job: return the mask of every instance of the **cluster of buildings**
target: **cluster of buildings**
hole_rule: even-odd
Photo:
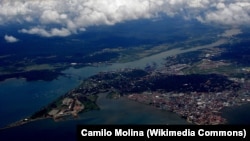
[[[111,72],[103,72],[87,79],[77,88],[68,93],[62,101],[62,104],[56,108],[52,109],[48,114],[54,118],[66,115],[75,115],[85,108],[83,103],[76,98],[80,96],[95,95],[106,92],[114,92],[126,96],[128,99],[154,106],[158,108],[174,112],[184,118],[191,123],[205,125],[223,124],[227,122],[221,115],[220,111],[225,107],[239,105],[250,101],[250,97],[249,93],[250,87],[250,81],[244,78],[244,84],[241,79],[237,81],[232,78],[230,80],[241,84],[240,89],[234,89],[232,85],[212,85],[210,81],[207,81],[204,85],[208,87],[227,87],[221,91],[200,92],[196,91],[182,91],[178,92],[174,91],[166,91],[163,89],[152,90],[153,86],[157,86],[151,81],[169,74],[180,75],[183,69],[191,67],[190,65],[184,64],[177,64],[170,67],[167,67],[170,69],[160,69],[141,75],[144,71],[133,69],[127,69]],[[220,61],[218,65],[228,65]],[[182,84],[187,86],[189,88],[189,84]],[[206,61],[204,62],[211,63],[210,61]],[[217,63],[213,63],[210,65],[214,65]]]
[[[48,112],[48,116],[52,117],[56,120],[61,118],[62,117],[70,115],[77,116],[78,113],[84,109],[84,105],[76,98],[72,98],[66,97],[62,100],[61,106],[60,104],[59,106],[52,109],[52,110]]]
[[[228,66],[231,64],[229,63],[228,63],[222,60],[218,61],[213,61],[209,59],[204,59],[200,62],[201,63],[197,65],[198,68],[202,70],[214,69],[220,67],[224,66]]]
[[[134,93],[127,96],[128,99],[147,104],[157,107],[157,108],[167,110],[176,113],[187,120],[189,122],[200,125],[212,125],[223,124],[227,122],[225,118],[223,118],[220,114],[221,109],[231,106],[239,105],[244,103],[250,100],[250,95],[242,93],[244,90],[239,93],[232,91],[227,91],[212,93],[213,92],[208,93],[202,92],[179,93],[172,93],[174,92],[164,93],[156,91],[154,92]]]

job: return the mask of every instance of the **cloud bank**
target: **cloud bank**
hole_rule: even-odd
[[[230,26],[237,26],[250,24],[250,0],[0,0],[0,25],[9,22],[23,24],[23,28],[18,31],[22,33],[33,34],[48,37],[58,36],[65,37],[85,30],[86,27],[96,25],[113,25],[124,21],[157,17],[161,14],[165,14],[168,16],[180,16],[186,19],[195,19],[203,23],[214,24],[218,24]],[[31,25],[33,26],[26,26]]]
[[[13,36],[5,35],[4,38],[6,42],[11,43],[18,42],[19,40]]]

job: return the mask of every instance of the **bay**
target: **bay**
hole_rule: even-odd
[[[62,76],[55,80],[49,82],[45,81],[40,81],[28,82],[24,79],[11,79],[1,82],[0,83],[0,116],[2,120],[0,122],[0,128],[6,125],[26,117],[45,106],[60,96],[64,94],[71,89],[79,85],[81,80],[98,73],[102,71],[112,71],[120,69],[129,68],[144,68],[148,64],[153,62],[158,64],[158,66],[162,65],[165,57],[193,51],[201,49],[210,48],[224,44],[228,42],[227,40],[223,39],[219,39],[219,40],[207,45],[198,46],[188,49],[184,49],[178,48],[170,50],[127,63],[115,63],[111,65],[102,65],[95,67],[91,66],[78,69],[72,68],[63,71],[68,77]]]
[[[0,128],[6,125],[21,119],[29,116],[33,113],[45,106],[53,101],[61,95],[73,88],[77,85],[81,83],[74,78],[59,77],[57,80],[49,81],[51,82],[41,81],[28,82],[24,79],[9,79],[5,81],[0,83]]]
[[[55,80],[49,82],[45,81],[40,81],[28,82],[24,79],[11,79],[1,82],[0,83],[0,127],[4,127],[6,125],[31,115],[33,113],[54,100],[80,84],[81,80],[98,73],[102,71],[113,71],[118,69],[131,68],[144,68],[149,63],[155,62],[159,65],[161,65],[164,58],[170,56],[197,50],[221,45],[226,43],[227,41],[223,39],[211,44],[200,46],[185,50],[175,49],[167,51],[131,62],[125,63],[115,63],[111,65],[103,65],[96,67],[86,67],[78,69],[70,68],[64,71],[67,77],[62,76]],[[18,138],[24,140],[70,140],[74,140],[76,125],[79,124],[188,124],[185,120],[180,118],[174,113],[158,110],[152,107],[138,103],[122,99],[118,100],[109,100],[102,97],[98,104],[101,108],[101,111],[92,111],[81,114],[81,118],[59,122],[48,119],[29,123],[29,124],[0,131],[0,137],[4,140],[17,140]]]
[[[250,103],[246,104],[245,104],[238,106],[224,108],[221,112],[222,112],[222,116],[227,119],[228,123],[228,124],[233,125],[250,125],[250,115],[249,111],[250,107]]]
[[[128,124],[137,125],[143,125],[158,124],[165,125],[169,124],[174,125],[183,125],[188,124],[186,121],[175,114],[170,112],[161,110],[151,106],[138,103],[134,101],[130,101],[124,98],[121,98],[117,100],[111,99],[106,98],[106,95],[100,93],[97,103],[100,107],[100,110],[93,111],[82,113],[78,118],[74,118],[63,121],[56,122],[51,119],[48,119],[31,122],[27,124],[21,126],[15,127],[0,131],[0,136],[2,140],[18,140],[20,139],[28,141],[34,141],[32,140],[41,141],[53,141],[51,140],[69,141],[76,140],[76,133],[77,125],[124,125]]]

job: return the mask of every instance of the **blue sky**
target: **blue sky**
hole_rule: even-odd
[[[150,19],[159,18],[160,15],[164,14],[171,17],[178,16],[186,20],[196,20],[205,24],[216,24],[224,26],[232,26],[233,28],[250,24],[250,0],[0,0],[0,26],[2,26],[11,23],[12,25],[16,23],[20,25],[19,33],[45,37],[65,37],[74,34],[78,34],[85,31],[87,27],[99,25],[114,25],[114,24],[132,20],[143,19]],[[4,39],[8,42],[16,42],[19,40],[10,33],[5,33]]]

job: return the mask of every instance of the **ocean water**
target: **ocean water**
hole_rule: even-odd
[[[28,141],[53,141],[51,140],[69,141],[76,140],[76,131],[77,125],[124,125],[130,124],[131,125],[142,125],[159,124],[164,125],[168,124],[175,125],[184,125],[188,124],[186,121],[175,114],[170,112],[157,109],[153,107],[132,101],[122,98],[117,100],[107,99],[105,95],[99,95],[97,103],[100,106],[101,110],[91,111],[83,113],[79,116],[79,118],[56,122],[51,119],[46,119],[28,123],[24,125],[3,130],[0,130],[0,137],[1,141],[14,140],[18,140],[20,139]]]
[[[228,120],[228,124],[235,125],[250,125],[250,113],[249,111],[250,107],[250,103],[246,104],[244,104],[240,106],[231,107],[223,109],[222,112],[222,116]]]
[[[21,126],[4,130],[0,130],[0,140],[16,140],[20,139],[25,140],[52,140],[59,139],[63,141],[70,140],[75,140],[76,125],[81,124],[161,124],[182,123],[186,124],[185,120],[179,118],[176,114],[159,111],[154,108],[134,102],[130,102],[126,100],[112,101],[107,101],[103,100],[98,103],[101,107],[101,111],[92,111],[82,114],[81,118],[77,119],[60,122],[55,122],[49,119],[34,122]],[[145,67],[148,63],[143,60],[137,60],[139,61],[123,64],[115,64],[110,66],[88,67],[77,69],[71,68],[63,72],[68,77],[62,76],[55,80],[49,82],[45,81],[38,81],[28,82],[24,79],[10,79],[0,83],[0,114],[1,118],[0,123],[1,128],[11,123],[29,116],[36,111],[51,102],[71,89],[77,86],[81,83],[81,79],[83,79],[102,71],[108,71],[131,67]],[[163,58],[159,57],[157,58],[160,60]]]
[[[148,63],[153,62],[161,63],[164,57],[181,53],[198,50],[199,49],[208,48],[226,43],[223,39],[219,41],[208,45],[196,47],[186,50],[175,49],[132,62],[121,64],[114,64],[109,66],[89,67],[78,69],[71,68],[65,71],[68,77],[62,76],[55,80],[48,82],[42,81],[28,82],[23,79],[10,79],[0,83],[0,127],[3,127],[8,124],[29,116],[36,111],[54,100],[58,97],[64,94],[69,90],[79,85],[81,81],[79,78],[83,79],[102,71],[110,71],[129,67],[136,68],[144,68]],[[33,122],[20,126],[4,130],[0,130],[0,141],[11,140],[37,140],[58,140],[65,141],[76,140],[76,126],[80,124],[189,124],[183,119],[182,119],[173,113],[156,109],[152,107],[124,99],[114,100],[107,99],[102,95],[97,102],[102,109],[98,111],[92,111],[81,114],[80,118],[58,122],[54,122],[53,120],[49,119]]]
[[[0,127],[6,126],[6,125],[31,115],[31,114],[45,106],[57,98],[61,95],[78,85],[81,83],[74,78],[59,77],[57,80],[55,80],[48,82],[42,81],[28,82],[24,79],[10,79],[0,83]]]

